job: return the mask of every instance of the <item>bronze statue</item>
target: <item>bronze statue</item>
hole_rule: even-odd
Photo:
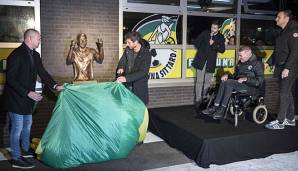
[[[93,62],[94,60],[99,63],[102,63],[104,58],[103,41],[102,39],[98,39],[96,43],[98,49],[98,53],[94,48],[90,48],[86,47],[87,43],[87,37],[85,33],[79,33],[77,36],[77,41],[76,43],[73,39],[71,42],[70,49],[68,53],[66,61],[67,65],[73,64],[74,70],[74,81],[87,81],[94,80],[93,73]],[[77,42],[78,47],[74,47]]]

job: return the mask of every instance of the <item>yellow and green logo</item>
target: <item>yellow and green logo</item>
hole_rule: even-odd
[[[176,30],[179,17],[178,15],[167,15],[155,14],[145,18],[136,24],[133,30],[139,32],[145,40],[146,40],[152,45],[172,45],[177,44],[177,30]],[[152,59],[149,73],[150,79],[171,78],[181,78],[181,49],[157,49],[151,48],[150,51],[151,51]]]

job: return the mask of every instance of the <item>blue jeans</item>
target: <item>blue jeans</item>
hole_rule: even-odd
[[[12,159],[16,160],[20,158],[21,153],[20,146],[20,139],[22,148],[23,151],[27,151],[29,150],[30,140],[30,133],[32,122],[32,115],[23,115],[11,112],[8,112],[10,120],[10,143],[11,153]]]

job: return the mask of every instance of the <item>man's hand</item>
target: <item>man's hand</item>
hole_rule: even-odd
[[[281,75],[282,79],[288,77],[289,73],[289,69],[283,69],[282,74]]]
[[[30,91],[27,96],[31,99],[38,102],[39,101],[41,101],[43,97],[41,94],[31,91]]]
[[[242,83],[248,80],[247,79],[246,77],[244,78],[239,78],[238,81],[240,83]]]
[[[221,81],[226,81],[228,79],[228,75],[226,74],[221,77]]]
[[[61,92],[59,91],[63,90],[63,86],[59,85],[60,86],[56,86],[55,90],[56,88],[56,91]]]
[[[122,74],[124,71],[125,70],[121,68],[117,70],[117,74]]]
[[[269,67],[269,64],[268,63],[264,63],[264,67],[265,69]]]
[[[121,76],[117,78],[117,82],[124,83],[127,81],[125,77],[123,76]]]
[[[210,39],[209,42],[209,43],[211,46],[214,42],[214,40]]]

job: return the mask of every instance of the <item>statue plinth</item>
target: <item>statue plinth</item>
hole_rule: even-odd
[[[88,84],[97,83],[97,81],[95,80],[90,80],[86,81],[74,81],[71,83],[76,84]]]

